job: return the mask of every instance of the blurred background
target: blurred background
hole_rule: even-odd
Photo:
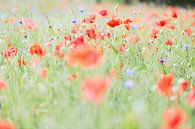
[[[94,1],[98,3],[105,2],[118,2],[126,4],[130,4],[143,2],[156,4],[161,5],[172,5],[185,6],[189,6],[194,7],[195,3],[195,0],[96,0]]]
[[[156,5],[160,5],[164,6],[168,5],[177,6],[193,8],[195,7],[195,0],[0,0],[0,7],[4,7],[6,5],[10,3],[16,3],[14,4],[23,3],[28,3],[35,4],[35,3],[40,5],[41,6],[47,5],[47,3],[49,3],[53,6],[54,6],[59,3],[61,4],[59,5],[63,5],[63,3],[68,4],[66,3],[73,4],[95,4],[100,3],[98,4],[103,4],[108,3],[106,4],[118,3],[126,5],[138,4],[143,3],[151,4]]]

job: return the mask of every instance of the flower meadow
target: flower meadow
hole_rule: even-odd
[[[188,9],[180,7],[164,6],[158,6],[143,4],[126,6],[117,4],[71,4],[67,2],[57,1],[53,2],[43,1],[22,1],[15,3],[12,1],[0,2],[0,129],[195,129],[195,8]]]

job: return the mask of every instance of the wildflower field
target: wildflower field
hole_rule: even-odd
[[[0,3],[0,129],[195,129],[195,9],[178,7],[148,5],[143,3],[136,5],[109,4],[71,3],[70,2],[41,0],[29,1],[23,0],[15,2],[11,0],[1,0]]]

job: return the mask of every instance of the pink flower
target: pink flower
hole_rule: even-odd
[[[32,31],[36,28],[36,24],[35,23],[32,19],[28,18],[23,18],[22,20],[22,24],[30,31]]]

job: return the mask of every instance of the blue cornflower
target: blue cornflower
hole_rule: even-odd
[[[185,44],[187,45],[184,45],[184,48],[187,52],[190,48],[190,45],[189,44]]]
[[[131,29],[135,30],[139,28],[138,27],[137,25],[133,25],[132,27],[131,25]]]
[[[80,9],[80,13],[83,13],[84,11],[84,9]]]
[[[134,76],[135,75],[135,71],[132,69],[127,69],[125,72],[125,76]]]
[[[134,81],[130,80],[128,80],[124,82],[123,87],[127,89],[132,89],[134,86]]]
[[[77,22],[77,18],[73,18],[72,21],[72,23],[76,24]]]
[[[161,65],[162,64],[166,61],[162,58],[160,60]]]
[[[22,24],[22,20],[17,21],[21,24]]]

